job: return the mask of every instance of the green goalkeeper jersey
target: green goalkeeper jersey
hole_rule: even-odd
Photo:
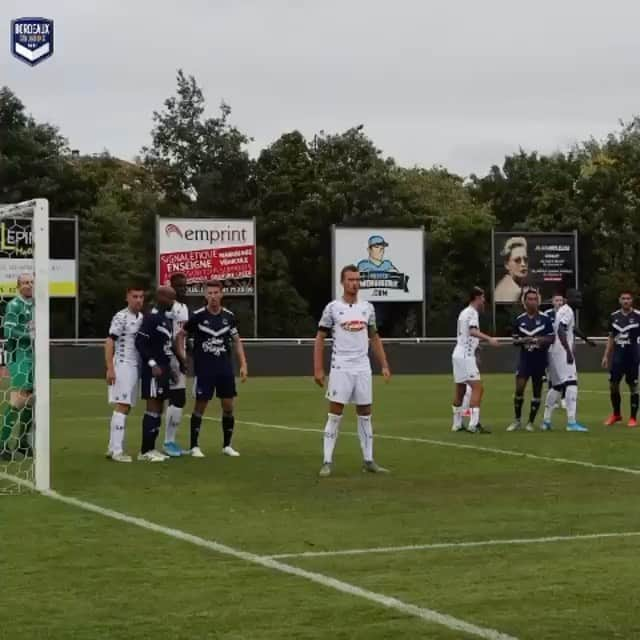
[[[21,296],[17,296],[6,305],[3,326],[6,341],[5,350],[9,357],[9,362],[15,362],[21,360],[33,358],[33,347],[32,343],[33,325],[33,301],[30,299],[26,299]]]

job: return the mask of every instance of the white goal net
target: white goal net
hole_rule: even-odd
[[[33,490],[45,491],[50,489],[49,411],[50,407],[49,378],[49,209],[47,200],[38,199],[27,202],[0,206],[0,494],[12,494]]]

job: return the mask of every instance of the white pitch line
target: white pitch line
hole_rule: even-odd
[[[548,462],[558,464],[564,464],[634,475],[640,475],[640,468],[634,468],[600,464],[579,460],[548,456],[513,450],[426,438],[382,434],[376,433],[375,438],[380,439],[414,443],[419,443],[465,450],[478,451],[488,453]],[[324,429],[274,424],[242,420],[236,420],[236,424],[242,424],[261,428],[286,431],[316,433],[320,434],[324,433]],[[85,417],[72,416],[67,418],[63,418],[64,421],[108,420],[108,417],[99,417],[95,416]],[[343,435],[355,437],[359,434],[355,432],[341,431]],[[219,418],[204,416],[204,420],[219,422]],[[460,437],[477,437],[484,438],[487,436],[475,436],[467,434],[460,434]],[[577,438],[584,437],[577,434]]]
[[[590,468],[625,473],[635,475],[640,475],[640,469],[592,463],[585,461],[541,455],[505,449],[425,438],[382,434],[375,434],[375,438],[380,439],[427,444],[437,446],[476,451],[507,456],[537,460],[559,464],[575,465]],[[324,433],[323,429],[300,427],[263,423],[251,421],[237,420],[237,423],[269,429],[318,433]],[[357,436],[357,433],[344,431],[344,435]],[[218,420],[214,418],[204,418],[210,420]],[[485,436],[473,436],[469,437],[485,437]],[[460,436],[465,437],[467,433]]]
[[[335,556],[342,556],[419,551],[427,550],[460,549],[480,547],[510,545],[545,544],[549,543],[603,539],[640,537],[640,531],[632,532],[619,532],[540,537],[536,538],[504,539],[494,539],[478,541],[433,543],[387,547],[377,547],[357,549],[334,550],[276,554],[268,556],[273,559],[330,557]]]
[[[8,474],[4,472],[0,472],[0,479],[13,482],[18,485],[32,490],[36,487],[33,482],[19,477],[11,474]]]
[[[399,599],[368,590],[323,574],[302,569],[271,558],[244,551],[176,529],[167,527],[150,521],[113,510],[82,500],[60,494],[54,491],[45,491],[41,495],[71,506],[157,533],[203,548],[278,572],[295,576],[334,590],[372,602],[382,606],[420,619],[426,622],[436,624],[486,640],[518,640],[515,637],[487,627],[479,626],[432,609],[421,607],[404,602]],[[21,484],[32,484],[4,473],[0,473],[0,477],[17,481]]]

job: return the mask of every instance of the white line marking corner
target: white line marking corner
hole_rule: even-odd
[[[531,538],[503,539],[493,539],[476,541],[446,542],[396,546],[335,550],[315,551],[275,554],[267,557],[274,559],[301,558],[311,558],[388,553],[471,548],[492,546],[513,545],[544,544],[574,541],[594,540],[612,538],[625,538],[640,537],[640,531],[633,531],[629,532],[608,532],[588,534],[562,535]]]
[[[113,510],[79,499],[63,495],[51,490],[42,493],[42,495],[65,504],[150,531],[162,534],[197,546],[278,572],[299,577],[328,588],[375,603],[382,606],[425,621],[487,640],[518,640],[515,637],[490,628],[477,625],[434,610],[407,603],[395,598],[371,591],[329,576],[299,568],[268,557],[247,552],[176,529],[163,526],[150,521]],[[33,484],[1,472],[0,478],[16,481],[20,484],[33,488]]]

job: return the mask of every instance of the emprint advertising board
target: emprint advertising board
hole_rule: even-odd
[[[173,274],[180,273],[186,275],[189,295],[201,295],[207,280],[218,280],[223,283],[225,296],[255,295],[256,271],[255,220],[250,219],[191,218],[157,218],[157,276],[159,285],[168,285]]]

